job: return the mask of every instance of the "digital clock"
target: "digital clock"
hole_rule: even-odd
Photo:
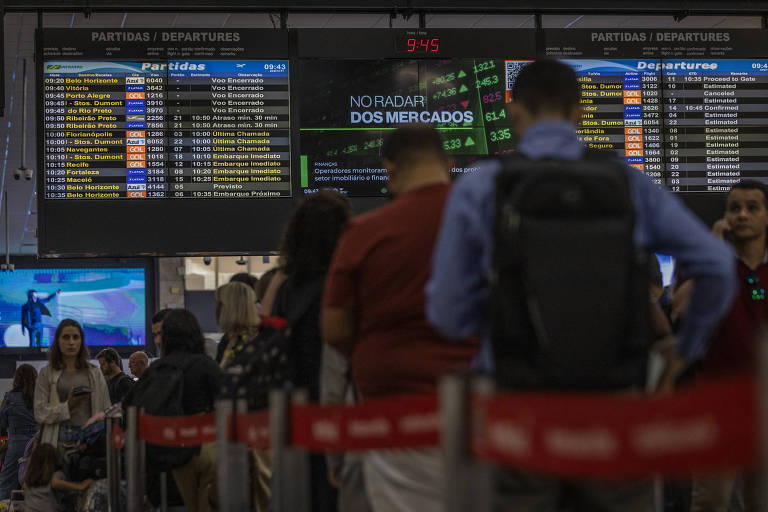
[[[401,53],[409,55],[438,55],[440,50],[440,38],[436,37],[415,37],[407,36],[397,38],[395,42],[395,50],[397,53]]]

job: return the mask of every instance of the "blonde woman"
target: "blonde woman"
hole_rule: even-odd
[[[223,369],[227,368],[235,358],[249,343],[258,333],[260,318],[255,291],[249,286],[241,282],[231,282],[218,288],[215,295],[217,301],[216,310],[217,322],[220,330],[224,335],[217,348],[216,360]]]
[[[256,293],[253,288],[241,282],[234,281],[220,287],[216,291],[217,306],[216,315],[219,328],[224,334],[219,344],[216,359],[222,369],[226,369],[235,359],[254,339],[258,333],[260,319]],[[268,450],[257,450],[252,453],[254,466],[251,470],[251,487],[253,494],[253,510],[257,512],[267,511],[270,495],[269,483],[271,476],[270,455]]]

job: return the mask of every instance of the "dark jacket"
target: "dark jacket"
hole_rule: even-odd
[[[289,355],[292,368],[290,379],[296,388],[308,390],[310,401],[315,402],[319,400],[319,384],[323,342],[321,337],[319,320],[322,295],[323,275],[318,277],[298,284],[293,278],[289,278],[282,284],[277,293],[273,314],[287,319],[296,307],[299,300],[309,294],[315,298],[306,313],[295,324],[291,326],[290,347]]]
[[[9,437],[21,436],[27,439],[37,431],[39,427],[33,413],[33,409],[28,407],[24,401],[22,393],[17,391],[11,391],[6,394],[0,407],[0,429],[5,430],[7,427]]]
[[[168,362],[181,366],[190,362],[191,366],[184,372],[184,385],[182,401],[182,405],[185,415],[212,412],[214,407],[214,402],[219,391],[221,376],[221,370],[214,360],[204,354],[196,354],[180,351],[162,357]],[[193,358],[197,361],[192,362]]]
[[[134,383],[130,377],[121,371],[120,373],[107,381],[107,385],[109,392],[110,400],[112,404],[115,404],[122,401],[132,388]]]

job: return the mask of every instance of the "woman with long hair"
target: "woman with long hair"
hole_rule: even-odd
[[[81,428],[94,413],[103,411],[111,405],[107,385],[100,368],[89,363],[89,355],[85,342],[83,330],[79,323],[71,319],[65,319],[60,322],[56,330],[49,354],[49,364],[42,368],[37,380],[34,397],[34,414],[41,427],[40,443],[48,443],[61,449],[73,444]]]
[[[173,309],[164,317],[162,325],[163,356],[154,363],[148,371],[166,365],[183,369],[183,383],[181,401],[185,416],[212,412],[221,381],[221,370],[214,360],[205,354],[205,341],[195,316],[185,309]],[[210,512],[209,496],[216,476],[216,461],[215,442],[198,447],[188,461],[172,469],[172,473],[187,510],[191,512]]]
[[[18,489],[18,461],[23,455],[25,446],[38,430],[38,425],[33,412],[34,392],[37,375],[35,368],[28,364],[22,364],[16,370],[13,383],[12,390],[6,394],[0,407],[0,428],[8,430],[8,446],[0,476],[0,500],[9,499],[12,491]]]
[[[323,345],[321,337],[319,320],[322,292],[326,273],[342,229],[352,214],[348,201],[338,193],[328,190],[322,190],[304,200],[295,210],[287,226],[282,243],[280,261],[285,278],[284,282],[272,281],[278,285],[271,314],[285,318],[292,316],[292,310],[311,300],[311,304],[301,318],[291,326],[289,361],[290,365],[290,380],[294,387],[308,390],[310,400],[316,402],[319,398],[319,384]],[[337,511],[336,492],[328,482],[325,458],[321,455],[312,455],[310,459],[312,504],[313,512]]]
[[[241,282],[232,281],[216,289],[216,318],[220,331],[224,333],[217,350],[216,360],[222,368],[226,368],[235,358],[254,338],[258,333],[258,328],[260,320],[256,294],[253,288]]]

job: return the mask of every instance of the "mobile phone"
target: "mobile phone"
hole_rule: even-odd
[[[86,386],[78,386],[73,389],[72,394],[74,396],[76,396],[86,394],[90,394],[92,391],[90,387]]]

